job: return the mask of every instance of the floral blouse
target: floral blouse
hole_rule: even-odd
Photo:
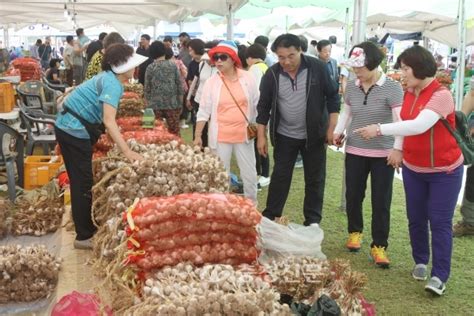
[[[147,67],[145,75],[145,84],[144,93],[148,108],[160,110],[175,109],[182,107],[182,99],[184,92],[178,69],[175,63],[170,60],[159,60],[152,63]]]

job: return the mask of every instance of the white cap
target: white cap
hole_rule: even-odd
[[[148,59],[148,57],[135,53],[127,60],[127,62],[118,66],[112,66],[111,68],[113,72],[117,74],[121,74],[125,73],[130,70],[133,69]]]

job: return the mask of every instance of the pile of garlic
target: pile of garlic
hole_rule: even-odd
[[[27,302],[47,297],[52,293],[57,284],[60,265],[60,260],[49,253],[44,245],[25,247],[18,245],[11,245],[7,246],[0,246],[0,304],[11,302]]]
[[[143,99],[121,99],[120,102],[118,110],[117,115],[118,118],[127,117],[131,117],[136,116],[143,115],[142,111],[145,107]]]
[[[126,210],[133,202],[135,198],[158,196],[170,196],[190,192],[222,193],[228,191],[229,185],[229,179],[222,163],[217,156],[213,154],[206,148],[203,153],[199,147],[193,147],[173,141],[165,145],[150,144],[146,145],[140,144],[133,140],[129,140],[128,144],[132,150],[144,155],[145,161],[129,163],[125,158],[119,160],[115,159],[106,159],[100,162],[100,166],[97,166],[95,177],[107,181],[100,181],[93,187],[93,208],[95,220],[101,225],[110,217]],[[111,151],[110,155],[122,157],[116,148]]]
[[[130,84],[126,83],[128,84],[124,84],[124,91],[127,92],[132,92],[136,93],[139,97],[143,97],[144,93],[144,89],[143,85],[139,83]]]
[[[107,262],[116,257],[117,253],[117,248],[127,237],[123,228],[122,218],[118,216],[111,218],[103,225],[99,228],[94,236],[93,243],[93,251],[94,257],[98,260],[103,260]]]
[[[248,272],[236,270],[231,265],[205,265],[201,268],[197,268],[190,264],[181,263],[172,268],[167,267],[150,276],[146,281],[143,289],[145,302],[131,308],[125,313],[141,311],[161,315],[275,315],[291,315],[289,305],[282,305],[278,302],[280,295],[266,282]]]
[[[56,203],[49,201],[43,201],[33,205],[23,204],[19,204],[13,216],[11,233],[15,235],[28,235],[41,236],[51,232],[55,232],[60,228],[62,221],[62,217],[64,213],[64,206],[60,203]]]
[[[279,293],[290,295],[294,301],[306,303],[312,305],[318,298],[324,294],[330,297],[336,301],[345,315],[363,315],[363,310],[360,298],[361,291],[367,282],[367,277],[362,273],[351,270],[350,263],[346,260],[337,259],[330,261],[307,257],[299,257],[289,256],[284,259],[271,262],[265,265],[265,269],[269,276],[269,280]]]
[[[286,294],[292,296],[295,301],[301,301],[309,298],[313,296],[326,286],[331,278],[332,273],[330,267],[329,261],[310,257],[303,257],[289,256],[285,258],[277,261],[272,261],[264,265],[273,286],[277,289],[279,293]]]

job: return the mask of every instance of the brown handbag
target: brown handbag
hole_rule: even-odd
[[[221,79],[232,98],[234,102],[244,117],[247,123],[247,129],[246,127],[247,132],[247,136],[248,140],[256,139],[257,135],[257,124],[253,123],[250,123],[250,122],[238,103],[224,79],[222,76]]]

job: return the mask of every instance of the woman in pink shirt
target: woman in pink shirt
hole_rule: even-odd
[[[415,280],[426,280],[428,276],[428,264],[431,256],[432,262],[431,277],[424,289],[439,296],[444,294],[450,273],[453,242],[452,221],[463,177],[463,155],[456,141],[442,121],[443,119],[455,129],[455,107],[453,98],[449,90],[442,86],[435,77],[437,68],[433,55],[426,48],[416,45],[407,49],[398,57],[396,65],[400,66],[407,89],[400,114],[402,121],[393,123],[369,125],[354,131],[366,139],[389,135],[404,136],[403,147],[403,181],[406,197],[406,203],[412,254],[415,264],[411,274]]]
[[[204,87],[200,101],[200,106],[197,115],[197,123],[194,144],[202,146],[201,134],[205,124],[209,120],[209,148],[221,158],[228,172],[230,172],[231,153],[235,154],[241,177],[243,181],[244,195],[257,203],[257,176],[255,166],[254,140],[248,140],[247,133],[247,120],[255,123],[256,113],[256,107],[259,97],[259,92],[255,80],[251,74],[242,70],[241,62],[238,56],[236,44],[232,41],[223,41],[208,52],[212,62],[216,64],[218,72],[208,79]]]

